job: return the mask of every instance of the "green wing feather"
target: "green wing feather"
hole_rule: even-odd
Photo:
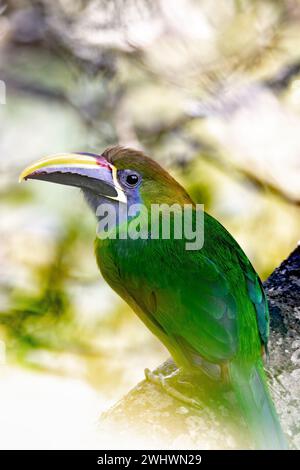
[[[244,271],[246,279],[248,290],[249,296],[255,307],[258,325],[261,341],[267,350],[267,346],[269,335],[269,312],[268,305],[266,297],[261,281],[251,266],[252,270],[249,269]]]
[[[155,317],[162,326],[175,341],[179,341],[186,355],[192,357],[195,365],[200,357],[212,363],[219,363],[230,359],[236,353],[238,346],[237,324],[236,320],[237,308],[235,300],[230,291],[230,286],[227,280],[220,272],[215,264],[204,256],[195,263],[194,255],[167,274],[167,279],[164,284],[160,284],[155,287],[157,302]],[[166,287],[169,281],[171,288]]]
[[[268,393],[261,356],[261,343],[266,344],[268,337],[268,311],[267,304],[261,283],[250,262],[240,247],[225,229],[215,219],[205,215],[205,243],[200,251],[186,251],[184,240],[127,240],[117,241],[111,240],[107,242],[108,250],[96,250],[101,271],[108,282],[133,308],[145,323],[161,340],[169,350],[177,364],[189,368],[199,368],[207,373],[213,378],[219,378],[222,363],[227,363],[230,380],[238,402],[259,448],[286,448],[286,443],[271,399]]]
[[[142,318],[169,348],[173,345],[176,350],[181,349],[183,354],[193,358],[194,363],[200,361],[199,357],[213,363],[223,363],[235,355],[237,351],[244,348],[246,354],[260,355],[257,328],[265,342],[267,338],[268,325],[263,294],[256,273],[240,247],[225,229],[214,219],[206,214],[205,219],[205,243],[200,251],[185,251],[185,240],[137,240],[111,241],[110,251],[118,270],[112,273],[111,263],[106,277],[108,281],[135,309],[140,316],[147,311],[147,319]]]
[[[267,346],[269,335],[269,311],[268,304],[262,283],[260,279],[249,260],[241,248],[234,239],[224,227],[222,227],[226,234],[226,243],[229,244],[232,255],[236,257],[236,261],[240,264],[241,269],[246,282],[248,294],[255,308],[258,327],[261,341],[267,350]],[[216,220],[215,222],[220,225]]]

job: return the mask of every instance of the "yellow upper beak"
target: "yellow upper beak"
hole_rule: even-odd
[[[46,157],[35,162],[24,169],[19,177],[19,182],[28,179],[35,179],[42,180],[89,189],[111,199],[126,203],[127,200],[126,195],[120,185],[117,178],[117,169],[111,164],[106,161],[103,156],[77,153],[64,153]]]
[[[33,173],[44,168],[53,167],[59,168],[70,167],[81,167],[88,168],[97,167],[95,158],[87,155],[78,154],[74,153],[63,153],[61,154],[57,154],[40,159],[27,167],[23,170],[19,177],[19,182],[20,182],[28,177]]]

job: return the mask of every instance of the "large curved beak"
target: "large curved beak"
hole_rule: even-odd
[[[65,154],[58,154],[41,159],[24,169],[19,178],[19,182],[29,179],[40,180],[87,189],[97,194],[117,201],[126,203],[126,196],[119,184],[117,178],[117,169],[102,156],[85,153],[67,153]]]

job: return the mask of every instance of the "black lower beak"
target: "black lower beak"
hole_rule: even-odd
[[[64,154],[48,157],[33,164],[26,168],[20,176],[20,180],[27,179],[40,180],[64,185],[77,187],[91,191],[96,194],[122,202],[126,202],[126,197],[118,183],[116,177],[116,169],[104,159],[104,157],[95,155],[74,153],[75,154]]]

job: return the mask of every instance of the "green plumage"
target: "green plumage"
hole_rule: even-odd
[[[286,444],[267,387],[262,360],[262,346],[266,347],[269,333],[269,316],[267,303],[260,280],[248,259],[233,237],[212,217],[205,213],[204,222],[205,241],[203,248],[197,251],[186,251],[185,240],[150,240],[117,240],[96,240],[96,253],[98,264],[105,279],[118,294],[130,305],[145,324],[166,346],[178,365],[195,372],[200,369],[216,380],[224,380],[224,370],[235,392],[238,401],[260,448],[285,448]],[[147,161],[139,159],[137,166],[135,156],[126,160],[126,156],[113,164],[130,168],[139,168],[146,185],[151,177],[151,195],[141,187],[142,202],[147,205],[164,202],[185,204],[189,199],[184,190],[173,180],[168,180],[163,170],[147,173]]]

